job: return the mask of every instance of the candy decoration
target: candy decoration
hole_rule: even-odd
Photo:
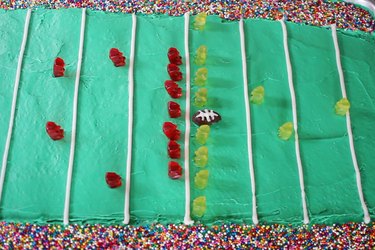
[[[287,122],[280,126],[280,127],[278,131],[278,135],[280,139],[284,140],[288,140],[292,135],[294,130],[293,127],[293,123],[291,122]]]
[[[125,66],[125,57],[124,57],[122,52],[121,52],[116,48],[112,48],[109,53],[109,57],[112,61],[116,67]]]
[[[250,98],[250,102],[254,104],[259,104],[263,103],[264,99],[264,87],[262,86],[258,86],[252,90]]]
[[[54,76],[56,77],[60,77],[64,76],[65,68],[65,63],[63,59],[59,57],[57,57],[54,62],[53,71]]]
[[[349,111],[350,107],[350,103],[347,98],[343,98],[337,102],[335,106],[335,112],[336,114],[341,116],[345,116],[348,111]]]
[[[206,143],[209,136],[210,131],[210,127],[207,125],[202,125],[197,129],[196,138],[197,142],[201,144],[205,144]]]
[[[207,125],[211,125],[211,124],[219,122],[221,120],[221,116],[216,112],[212,110],[205,109],[203,110],[199,110],[194,114],[192,118],[193,122],[197,124],[198,126],[206,124]]]
[[[168,154],[170,158],[175,159],[179,159],[181,155],[181,151],[180,146],[176,141],[171,140],[170,142],[169,140],[168,147]]]
[[[168,51],[168,58],[170,62],[167,67],[167,70],[171,80],[166,80],[164,84],[167,91],[171,98],[180,98],[182,95],[182,90],[175,81],[179,81],[183,79],[182,74],[178,65],[182,65],[182,59],[179,52],[176,48],[170,48]],[[174,140],[179,140],[181,132],[177,129],[177,125],[170,122],[165,122],[163,125],[163,131],[166,136],[170,139],[167,150],[168,152],[168,156],[173,159],[179,159],[181,156],[181,149],[179,144]],[[182,168],[178,162],[172,161],[168,163],[168,174],[170,178],[175,179],[179,179],[182,175]],[[181,116],[181,108],[179,104],[170,100],[168,103],[168,113],[171,118],[177,118]]]
[[[48,135],[49,135],[51,139],[56,140],[60,140],[64,138],[64,131],[60,126],[55,123],[51,121],[50,121],[46,123],[46,131]]]
[[[106,182],[110,188],[116,188],[121,186],[122,184],[121,178],[117,173],[113,172],[107,172],[105,176],[105,177]]]
[[[175,102],[171,101],[169,101],[168,104],[168,112],[170,117],[173,118],[177,118],[181,116],[181,109],[179,104]]]
[[[167,69],[168,73],[170,77],[173,81],[178,81],[182,80],[182,73],[180,72],[180,68],[175,64],[168,64]]]
[[[179,52],[175,47],[174,49],[173,47],[168,50],[168,58],[170,62],[171,63],[177,65],[181,65],[182,63],[182,57],[181,57]]]
[[[168,176],[173,179],[179,179],[182,175],[182,167],[179,165],[180,164],[174,161],[170,161],[168,165]]]
[[[206,170],[201,170],[196,174],[194,179],[195,187],[199,188],[197,189],[202,189],[206,188],[208,181],[209,171],[205,169]]]
[[[165,122],[163,125],[163,131],[166,136],[171,140],[178,140],[180,138],[180,134],[181,132],[177,129],[177,125],[174,124],[170,122]]]
[[[204,68],[199,68],[196,72],[194,82],[196,86],[204,86],[206,84],[208,71],[207,68],[203,67]]]
[[[194,164],[199,167],[205,167],[207,165],[208,161],[208,148],[206,146],[202,146],[195,151]]]
[[[195,59],[195,61],[194,61],[196,65],[204,65],[206,62],[207,53],[207,49],[206,46],[202,45],[197,49]]]
[[[180,98],[182,95],[182,90],[178,85],[177,83],[171,80],[167,80],[166,82],[165,80],[165,87],[168,93],[171,97],[177,99],[175,98]]]
[[[207,103],[207,89],[205,88],[199,88],[197,92],[195,94],[194,101],[194,105],[197,107],[202,107],[206,105]]]
[[[207,15],[205,12],[200,12],[202,13],[197,14],[194,21],[193,26],[195,30],[198,30],[203,31],[205,27]]]
[[[193,200],[193,205],[192,214],[197,217],[202,217],[204,214],[206,210],[206,197],[204,196],[199,196]]]

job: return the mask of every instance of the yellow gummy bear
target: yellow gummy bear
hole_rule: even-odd
[[[198,107],[202,107],[206,105],[207,101],[207,89],[205,88],[201,88],[195,93],[194,104],[194,105]]]
[[[291,122],[287,122],[280,126],[280,127],[278,131],[278,136],[283,140],[288,140],[292,135],[294,130],[293,127],[293,123]]]
[[[195,79],[194,81],[195,85],[200,86],[204,86],[206,83],[208,71],[207,68],[203,67],[204,68],[199,68],[196,73],[195,75]]]
[[[205,167],[207,165],[208,161],[208,148],[204,146],[202,146],[195,151],[195,155],[194,160],[195,165],[199,167]]]
[[[345,116],[348,111],[350,108],[350,103],[347,98],[343,98],[337,102],[335,106],[335,111],[337,115]]]
[[[202,45],[197,49],[195,59],[195,64],[198,65],[204,65],[206,61],[207,54],[207,50],[206,46]]]
[[[263,86],[259,86],[257,87],[252,90],[250,99],[251,103],[258,104],[259,104],[263,103],[264,99],[264,88]]]
[[[205,27],[207,15],[205,12],[204,12],[197,14],[194,21],[193,26],[195,30],[198,30],[203,31]]]
[[[193,207],[192,212],[193,216],[200,217],[202,217],[204,214],[206,210],[206,197],[204,196],[199,196],[193,200]]]
[[[202,125],[197,129],[196,138],[197,142],[201,144],[205,144],[209,136],[210,130],[210,129],[209,125]]]
[[[209,172],[208,170],[200,170],[196,175],[194,179],[195,185],[197,188],[202,189],[206,188],[208,180]]]

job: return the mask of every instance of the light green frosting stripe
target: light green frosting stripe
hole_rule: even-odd
[[[207,209],[202,221],[206,223],[215,221],[219,219],[242,220],[251,224],[252,208],[251,198],[252,200],[247,150],[246,127],[243,86],[240,40],[238,22],[224,22],[218,17],[208,16],[206,27],[203,32],[191,31],[190,47],[192,59],[196,50],[200,45],[205,45],[207,49],[207,58],[206,67],[208,71],[208,81],[206,85],[208,92],[208,101],[206,108],[216,110],[222,117],[222,121],[211,126],[211,131],[207,145],[209,152],[209,162],[207,168],[210,174],[208,184],[204,192],[192,187],[192,198],[202,195],[206,195],[207,203]],[[195,156],[194,152],[199,146],[194,140],[191,146],[191,157]],[[194,94],[199,88],[193,85],[191,102],[194,102]],[[192,166],[192,176],[201,169]],[[198,67],[192,63],[192,71],[194,75]],[[192,114],[199,110],[192,105]],[[196,126],[192,130],[192,134],[196,134]]]
[[[63,210],[66,175],[69,151],[69,127],[71,123],[71,107],[78,47],[79,30],[75,24],[78,20],[77,10],[67,10],[51,11],[39,10],[32,13],[27,44],[23,62],[15,123],[10,149],[2,203],[2,218],[26,221],[35,221],[40,222],[61,220]],[[53,142],[45,132],[45,125],[48,120],[54,121],[64,127],[67,131],[65,140]],[[57,56],[63,57],[67,65],[66,70],[67,78],[52,78],[52,68],[54,60]],[[17,17],[17,22],[23,25],[24,17],[19,15],[17,10],[12,19]],[[10,25],[11,29],[18,29],[18,33],[22,33],[22,29]],[[17,49],[19,43],[15,42]],[[0,109],[5,111],[5,106]]]
[[[0,94],[0,155],[2,160],[8,129],[13,91],[17,67],[19,50],[21,45],[22,35],[19,31],[23,29],[26,13],[26,11],[8,12],[0,9],[0,15],[1,19],[0,26]]]
[[[280,23],[261,20],[246,20],[245,25],[249,87],[249,91],[260,85],[265,87],[265,102],[260,105],[251,104],[251,109],[255,176],[257,191],[258,210],[260,222],[302,222],[302,200],[300,192],[297,165],[293,138],[286,142],[278,138],[278,128],[286,122],[293,121],[292,114],[292,108],[287,75],[283,42],[283,35]]]
[[[359,33],[355,33],[341,30],[338,34],[338,41],[340,46],[342,62],[346,84],[348,98],[351,103],[351,114],[354,139],[354,144],[360,169],[362,176],[362,183],[365,201],[367,202],[371,218],[375,219],[375,197],[374,193],[375,181],[375,163],[374,159],[375,151],[375,135],[374,131],[375,111],[375,54],[375,33],[371,35]]]
[[[184,115],[177,119],[169,118],[167,106],[168,101],[172,100],[164,88],[164,81],[168,79],[167,66],[169,62],[167,54],[169,48],[174,47],[178,49],[181,55],[184,55],[184,17],[178,17],[174,18],[165,16],[137,16],[136,54],[134,72],[135,81],[134,102],[133,156],[131,194],[130,199],[130,211],[132,222],[152,222],[156,221],[171,222],[183,222],[185,201],[184,178],[173,180],[168,177],[168,159],[167,148],[168,140],[162,131],[164,121],[170,121],[177,124],[182,138],[178,141],[183,152],[183,142],[185,127]],[[183,96],[176,101],[181,105],[182,112],[185,108],[185,91],[183,91]],[[185,89],[184,79],[178,84]],[[183,158],[178,161],[183,168]],[[180,66],[184,75],[184,65]]]
[[[125,179],[126,165],[127,139],[128,91],[128,67],[115,67],[109,57],[110,48],[118,48],[128,59],[130,51],[131,27],[131,15],[124,16],[106,13],[96,13],[88,11],[87,15],[83,56],[78,103],[76,150],[72,183],[70,221],[83,220],[92,221],[93,218],[109,220],[119,220],[123,219],[124,203],[124,185],[115,189],[110,189],[105,181],[105,172],[115,172]]]
[[[301,155],[304,171],[307,200],[312,223],[320,223],[324,222],[331,223],[338,221],[352,220],[361,221],[363,217],[358,194],[355,173],[350,153],[345,117],[337,116],[334,111],[335,103],[342,98],[340,85],[335,57],[335,52],[332,38],[331,30],[313,27],[304,30],[302,26],[289,24],[289,43],[293,68],[299,119],[299,132],[301,148]]]
[[[8,221],[37,222],[62,221],[70,141],[72,103],[79,37],[80,10],[40,10],[33,11],[22,72],[16,118],[0,213],[1,218]],[[115,171],[125,178],[127,130],[128,90],[127,67],[115,68],[108,57],[109,49],[116,46],[129,58],[131,30],[131,15],[88,11],[79,97],[76,155],[74,163],[70,218],[72,222],[119,223],[123,220],[124,188],[109,189],[104,181],[106,171]],[[304,169],[308,209],[313,223],[330,223],[362,220],[363,216],[358,196],[344,118],[335,116],[333,106],[341,96],[331,32],[327,29],[287,23],[294,82],[296,90],[302,162]],[[177,123],[181,131],[185,131],[184,118],[170,119],[167,112],[167,102],[172,100],[164,89],[164,81],[169,78],[166,70],[168,48],[175,47],[184,55],[184,17],[152,16],[138,16],[136,41],[133,156],[130,210],[132,224],[159,222],[183,222],[185,195],[183,180],[171,180],[168,176],[167,138],[162,132],[163,121],[171,121]],[[193,138],[197,127],[192,125],[190,153],[191,165],[191,199],[204,194],[207,199],[207,212],[201,219],[193,218],[208,224],[223,221],[251,223],[252,204],[246,140],[246,128],[238,22],[227,22],[215,16],[208,16],[205,31],[190,30],[190,46],[192,77],[198,68],[193,62],[195,51],[202,44],[208,47],[208,107],[220,113],[223,121],[213,125],[208,143],[210,176],[205,191],[194,188],[194,176],[200,169],[193,165],[194,152],[199,146]],[[249,90],[264,84],[266,96],[261,106],[251,105],[254,163],[259,219],[261,223],[302,223],[302,208],[293,140],[284,142],[277,138],[277,128],[292,117],[280,23],[263,20],[245,20],[245,31]],[[375,118],[375,86],[375,35],[346,31],[340,31],[338,36],[351,111],[355,147],[362,176],[364,194],[370,213],[374,218],[375,198],[372,192],[375,182],[373,122]],[[18,52],[22,37],[25,11],[1,11],[0,70],[0,149],[2,154],[5,141]],[[66,135],[65,140],[53,142],[45,133],[45,124],[49,119],[65,127]],[[62,57],[67,65],[66,78],[51,77],[53,61],[56,56]],[[192,84],[192,114],[199,109],[193,106],[194,93],[198,88]],[[184,113],[186,101],[182,98],[177,100]],[[179,84],[185,90],[184,80]]]

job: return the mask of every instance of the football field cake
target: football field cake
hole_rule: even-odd
[[[322,225],[346,225],[354,232],[375,230],[372,221],[375,217],[375,136],[373,130],[375,122],[375,23],[369,12],[345,3],[314,3],[319,10],[313,20],[293,15],[293,3],[275,8],[263,19],[261,9],[248,4],[215,15],[204,9],[183,9],[184,3],[161,13],[162,5],[154,4],[152,9],[138,9],[127,4],[105,6],[99,1],[85,1],[81,5],[67,1],[63,9],[48,5],[10,10],[3,6],[0,12],[0,153],[2,159],[0,182],[0,216],[3,223],[0,232],[30,228],[48,231],[55,227],[81,231],[88,235],[99,230],[116,235],[117,242],[134,247],[153,247],[139,243],[134,231],[130,234],[134,245],[119,237],[118,231],[134,230],[147,231],[162,235],[160,228],[165,227],[175,232],[180,226],[189,235],[199,235],[199,225],[215,232],[238,225],[243,230],[238,247],[268,247],[272,245],[251,243],[251,230],[267,231],[270,225],[283,231],[287,225],[300,233],[311,225],[313,232]],[[327,17],[318,23],[325,8],[354,10],[365,16],[351,22]],[[0,240],[7,247],[17,246],[14,234],[11,240]],[[42,245],[46,247],[75,247],[66,242],[55,245]],[[106,248],[122,244],[107,244],[93,246]],[[194,247],[170,243],[167,247]],[[291,245],[308,246],[305,241]],[[358,246],[343,243],[334,246]],[[221,8],[205,3],[216,10]],[[155,246],[168,240],[160,240]]]

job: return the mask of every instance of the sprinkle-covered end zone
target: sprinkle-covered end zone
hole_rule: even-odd
[[[275,20],[283,18],[287,21],[318,26],[326,26],[336,23],[338,28],[353,30],[360,30],[366,32],[374,32],[375,28],[375,23],[374,19],[369,12],[350,3],[318,0],[284,1],[244,0],[240,1],[226,0],[219,1],[211,0],[206,0],[202,1],[192,0],[179,1],[165,0],[142,1],[138,0],[121,0],[119,1],[111,0],[34,0],[30,1],[18,0],[11,1],[0,1],[0,8],[7,9],[14,9],[43,7],[55,9],[62,8],[78,8],[85,7],[90,9],[111,12],[133,13],[146,14],[166,14],[174,16],[180,16],[187,12],[194,14],[201,12],[216,15],[228,20],[237,20],[242,17],[247,18],[259,18]]]
[[[263,225],[253,226],[249,225],[227,224],[216,226],[206,226],[202,225],[190,226],[172,224],[168,225],[157,224],[148,226],[127,226],[113,225],[109,226],[97,225],[70,225],[65,227],[60,225],[48,225],[40,226],[33,224],[18,224],[2,222],[0,226],[0,245],[6,249],[17,249],[21,247],[25,249],[41,248],[46,249],[58,249],[62,248],[109,249],[120,247],[141,249],[158,248],[177,248],[181,249],[212,248],[268,248],[305,248],[316,247],[320,249],[326,248],[339,249],[369,249],[375,246],[375,224],[353,223],[327,226],[323,225],[301,226],[296,227],[280,225]]]

